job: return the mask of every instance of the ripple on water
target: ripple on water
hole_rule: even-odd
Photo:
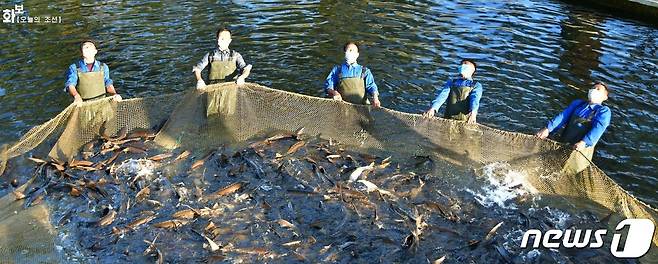
[[[12,119],[0,119],[0,143],[13,141],[30,128],[59,113],[72,99],[62,91],[65,68],[80,56],[76,42],[87,37],[101,41],[98,59],[108,64],[117,89],[127,96],[141,96],[180,91],[195,86],[191,67],[215,45],[214,33],[221,26],[229,26],[234,33],[231,47],[241,53],[247,62],[254,65],[250,80],[279,89],[321,96],[324,81],[332,65],[342,61],[341,45],[348,40],[355,40],[363,45],[359,62],[371,68],[380,90],[383,106],[416,113],[427,109],[437,89],[456,74],[456,65],[463,56],[475,58],[479,65],[476,77],[485,87],[478,118],[480,122],[497,128],[530,133],[545,125],[548,118],[558,113],[574,99],[584,97],[591,80],[605,80],[615,91],[608,103],[613,112],[612,124],[597,148],[595,163],[631,192],[655,205],[658,195],[650,187],[655,183],[658,142],[653,137],[658,131],[658,98],[656,81],[658,60],[658,29],[558,1],[417,1],[412,4],[393,3],[389,1],[342,1],[297,1],[293,4],[267,1],[241,1],[219,5],[197,2],[184,5],[168,5],[153,1],[124,1],[120,3],[93,4],[72,2],[54,4],[50,1],[37,0],[25,5],[28,10],[61,15],[63,24],[35,26],[13,25],[0,28],[0,95],[4,101],[11,90],[12,103],[0,103],[0,113],[10,113]]]

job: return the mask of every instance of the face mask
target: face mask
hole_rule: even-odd
[[[595,89],[590,89],[588,92],[588,98],[590,101],[591,102],[599,103],[604,101],[605,97],[604,93],[602,91]]]
[[[230,42],[230,40],[221,40],[223,41],[218,41],[218,46],[220,50],[227,50],[229,46]]]
[[[345,55],[345,59],[348,64],[350,64],[355,63],[359,55],[358,53],[354,52],[346,52]]]
[[[95,54],[96,56],[96,51],[91,49],[83,49],[82,54],[84,58],[94,58]]]
[[[474,70],[470,65],[465,64],[461,64],[458,69],[460,74],[463,76],[469,76],[473,74]]]

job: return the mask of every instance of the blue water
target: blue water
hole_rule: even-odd
[[[612,123],[597,147],[594,162],[631,193],[654,205],[658,204],[656,188],[658,164],[658,97],[657,93],[658,29],[649,25],[557,1],[409,1],[393,3],[380,1],[345,3],[341,1],[248,1],[209,3],[200,2],[167,4],[155,1],[131,1],[82,4],[78,1],[30,1],[23,4],[31,16],[53,15],[62,17],[62,24],[1,24],[0,34],[0,144],[15,140],[32,127],[54,116],[71,102],[71,98],[62,92],[65,70],[79,55],[77,41],[90,37],[100,41],[98,59],[108,64],[117,89],[126,97],[146,96],[190,89],[196,84],[190,69],[214,44],[215,30],[221,25],[228,25],[234,32],[232,47],[240,52],[255,67],[249,80],[279,89],[320,96],[323,81],[333,64],[341,62],[341,45],[349,39],[362,43],[360,61],[373,71],[385,107],[408,112],[420,112],[428,107],[437,88],[454,75],[460,58],[469,57],[478,60],[479,68],[476,77],[485,88],[478,122],[506,130],[533,133],[573,100],[585,97],[592,80],[604,80],[615,90],[608,103],[613,112]],[[14,4],[2,3],[2,9],[11,8]]]

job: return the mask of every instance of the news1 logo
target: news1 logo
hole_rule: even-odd
[[[574,229],[560,230],[556,229],[547,231],[544,235],[540,230],[534,229],[527,230],[522,238],[521,248],[527,248],[529,238],[534,235],[534,240],[531,248],[540,248],[540,242],[542,247],[556,249],[561,247],[570,248],[601,248],[604,244],[603,237],[607,235],[607,229],[591,230],[572,230]],[[616,226],[615,231],[620,231],[627,226],[629,227],[624,246],[622,250],[619,250],[622,234],[614,233],[613,234],[610,250],[613,256],[620,258],[638,258],[644,256],[650,249],[655,228],[654,223],[648,219],[625,219]],[[593,234],[594,242],[591,239]]]

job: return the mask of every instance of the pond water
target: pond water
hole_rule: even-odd
[[[658,97],[657,93],[658,28],[635,21],[619,18],[582,7],[555,1],[404,1],[388,2],[296,1],[274,3],[269,1],[223,1],[216,4],[202,3],[168,4],[157,1],[134,1],[82,4],[78,1],[29,1],[23,5],[30,16],[61,16],[61,23],[2,24],[0,32],[0,144],[13,142],[29,129],[53,117],[72,101],[63,91],[65,69],[79,56],[78,41],[92,37],[100,42],[98,59],[108,64],[116,87],[125,98],[146,96],[193,89],[195,82],[190,68],[215,45],[214,34],[224,24],[233,30],[232,48],[240,52],[254,68],[249,80],[278,89],[320,96],[324,79],[333,65],[342,61],[342,44],[349,39],[362,43],[360,61],[373,71],[385,107],[408,112],[420,112],[428,107],[437,89],[448,79],[456,75],[459,58],[466,57],[477,59],[479,67],[475,77],[485,86],[478,122],[497,128],[533,134],[574,99],[584,98],[592,80],[605,80],[615,91],[608,103],[613,112],[612,123],[598,145],[594,162],[631,193],[654,206],[658,204],[656,188],[658,163]],[[3,3],[2,9],[13,9],[13,3]]]

